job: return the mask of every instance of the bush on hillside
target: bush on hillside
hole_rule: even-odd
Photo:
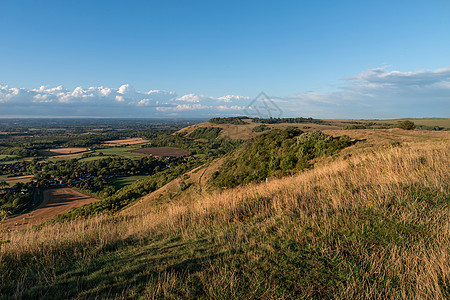
[[[211,181],[212,185],[220,187],[232,187],[242,184],[261,181],[272,176],[280,176],[309,167],[309,161],[314,158],[321,156],[330,155],[336,151],[348,146],[352,143],[347,135],[339,138],[334,138],[319,131],[314,131],[304,132],[296,128],[288,128],[283,130],[274,129],[260,135],[248,141],[238,153],[236,157],[230,157],[224,163],[221,168],[220,173],[214,175]]]
[[[239,125],[243,125],[248,124],[242,120],[248,118],[245,116],[238,116],[238,117],[214,118],[210,119],[209,121],[210,123],[219,124],[226,124]]]
[[[266,125],[259,125],[255,127],[251,130],[254,132],[261,132],[271,129]]]
[[[411,130],[415,129],[415,125],[412,121],[406,120],[399,122],[397,125],[398,128],[406,130]]]
[[[342,129],[346,130],[362,129],[367,129],[367,127],[363,125],[350,125],[352,126],[347,126]]]

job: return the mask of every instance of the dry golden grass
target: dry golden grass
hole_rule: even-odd
[[[208,127],[215,127],[223,129],[219,134],[218,138],[243,139],[249,139],[254,137],[263,133],[264,132],[253,132],[253,128],[264,124],[260,123],[254,123],[249,120],[243,120],[249,123],[244,125],[222,124],[216,124],[208,122],[201,123],[186,127],[177,132],[187,135],[194,131],[194,130],[198,128]],[[302,130],[339,130],[348,124],[345,124],[340,121],[327,121],[327,124],[303,123],[296,124],[296,123],[265,124],[271,129],[284,129],[288,127],[294,127],[298,128]]]
[[[141,138],[130,138],[128,139],[114,140],[106,141],[105,140],[104,145],[113,146],[132,145],[140,144],[148,142],[148,141]]]
[[[324,256],[331,256],[343,261],[338,267],[349,272],[343,278],[344,283],[334,296],[341,299],[370,299],[389,298],[444,299],[450,286],[450,210],[448,198],[450,175],[450,150],[448,138],[439,136],[434,139],[426,140],[401,146],[389,146],[376,147],[366,151],[356,151],[351,157],[345,156],[294,176],[223,191],[217,191],[200,195],[188,203],[175,202],[156,206],[149,203],[141,203],[138,209],[129,209],[116,216],[105,215],[59,224],[53,224],[20,232],[2,233],[0,240],[10,240],[0,248],[0,261],[22,261],[34,257],[49,269],[60,262],[62,256],[77,256],[85,260],[91,259],[86,248],[100,249],[130,238],[139,240],[165,232],[177,232],[187,239],[208,232],[214,236],[215,242],[226,248],[254,244],[270,253],[274,251],[271,244],[264,238],[255,241],[248,232],[247,217],[265,219],[267,227],[262,226],[258,229],[281,237],[288,236],[301,244],[307,241],[319,249]],[[363,223],[365,212],[383,220],[395,220],[395,224],[403,224],[425,229],[424,238],[414,232],[409,234],[385,225],[392,236],[408,241],[403,244],[395,239],[383,245],[371,244],[352,233],[373,231],[373,222]],[[201,275],[201,282],[210,288],[204,292],[209,298],[220,298],[216,288],[223,287],[232,291],[230,295],[240,295],[231,287],[240,285],[239,274],[233,270],[211,265],[208,271],[211,276]],[[447,201],[441,209],[428,214],[428,209],[414,191],[414,185],[445,193]],[[147,296],[161,296],[173,289],[176,275],[168,271],[160,274],[157,284]],[[342,258],[349,252],[363,260],[364,266],[359,274],[353,274],[352,263]],[[269,294],[257,294],[263,298],[270,298],[270,291],[276,291],[276,286],[270,283],[255,283],[255,291],[263,287]],[[266,259],[257,252],[248,251],[247,260],[263,264]],[[220,230],[231,224],[237,229],[232,235]],[[315,288],[301,290],[304,297],[313,296]],[[270,233],[268,224],[278,228],[277,233]],[[347,234],[335,235],[345,229]],[[317,234],[307,234],[311,230]]]
[[[58,154],[62,155],[67,154],[74,154],[87,151],[87,148],[82,148],[78,147],[80,148],[61,148],[49,149],[48,151],[52,154]]]

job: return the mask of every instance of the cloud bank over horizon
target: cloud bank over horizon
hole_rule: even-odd
[[[34,89],[11,87],[5,84],[0,84],[0,117],[128,117],[151,118],[163,117],[202,118],[243,115],[250,104],[257,95],[227,95],[216,97],[194,94],[179,95],[173,91],[151,90],[145,92],[137,91],[129,84],[122,85],[118,88],[95,87],[67,89],[62,86],[52,87],[44,86]],[[288,96],[268,95],[282,109],[284,117],[293,117],[297,116],[323,118],[383,118],[406,117],[450,117],[450,66],[433,71],[420,71],[410,72],[390,71],[386,66],[365,71],[354,76],[342,79],[342,84],[334,91],[326,93],[308,92],[299,93]]]

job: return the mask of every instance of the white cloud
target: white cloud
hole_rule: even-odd
[[[191,93],[178,97],[175,92],[154,89],[147,92],[139,92],[127,83],[118,88],[92,87],[84,88],[80,86],[70,90],[60,86],[51,88],[43,85],[36,89],[13,88],[6,85],[0,85],[0,116],[15,115],[26,115],[35,116],[39,114],[48,116],[55,112],[55,114],[69,116],[75,113],[77,116],[84,115],[90,116],[94,115],[107,116],[144,116],[148,117],[161,116],[161,112],[177,112],[196,111],[206,115],[224,110],[231,111],[239,109],[237,105],[228,107],[223,105],[224,100],[246,99],[246,97],[232,95],[215,98]]]
[[[124,97],[120,95],[116,95],[115,100],[118,102],[125,102],[125,98]]]
[[[237,95],[228,95],[220,97],[217,98],[218,100],[230,103],[230,102],[243,100],[247,101],[251,98],[249,97],[248,97]]]
[[[409,72],[391,71],[386,67],[367,70],[351,77],[343,79],[343,84],[335,91],[327,93],[308,92],[295,94],[288,97],[275,98],[283,102],[284,114],[312,116],[319,116],[323,118],[382,118],[405,117],[429,117],[433,116],[450,117],[450,67],[440,69],[433,71],[421,71]]]
[[[433,71],[421,71],[409,72],[391,71],[387,66],[368,70],[351,77],[343,79],[343,84],[334,91],[326,93],[310,92],[299,93],[286,97],[271,97],[283,111],[283,116],[308,116],[324,118],[365,118],[449,116],[450,112],[450,66]],[[179,96],[175,92],[152,89],[147,92],[137,91],[127,83],[118,88],[94,87],[84,88],[80,86],[72,90],[59,86],[55,87],[41,86],[36,89],[18,88],[0,84],[0,116],[16,115],[29,116],[74,116],[147,117],[180,116],[191,117],[207,117],[221,115],[243,115],[246,107],[253,98],[233,94],[214,97],[191,93]]]
[[[205,97],[201,95],[190,94],[187,94],[175,99],[176,100],[178,101],[191,102],[199,103],[203,97],[204,99]]]
[[[136,92],[135,89],[128,84],[127,84],[120,86],[120,87],[117,92],[121,94],[129,96],[133,96]]]

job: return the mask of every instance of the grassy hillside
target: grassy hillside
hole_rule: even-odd
[[[405,119],[360,120],[313,120],[304,119],[302,123],[264,123],[258,122],[258,119],[247,119],[243,117],[227,119],[230,118],[218,118],[222,122],[217,122],[217,118],[211,119],[211,121],[197,124],[184,128],[178,131],[181,134],[188,136],[195,131],[203,131],[209,128],[215,128],[219,133],[218,138],[241,139],[249,139],[261,134],[265,130],[260,130],[262,125],[266,126],[265,129],[278,129],[282,130],[290,127],[294,127],[304,131],[317,130],[325,131],[330,130],[339,130],[353,126],[362,126],[371,129],[379,129],[380,127],[391,128],[395,128],[400,121],[407,120],[413,121],[416,125],[417,129],[426,130],[450,130],[450,118],[423,118],[417,119],[413,118]]]
[[[356,130],[346,132],[352,137],[361,137],[363,148],[357,144],[344,150],[342,155],[296,175],[222,191],[202,192],[188,202],[173,201],[163,204],[148,204],[113,215],[103,215],[40,227],[21,232],[1,232],[0,265],[0,297],[5,298],[208,298],[302,298],[369,299],[392,298],[444,299],[450,297],[450,206],[449,136],[446,132],[429,134],[419,132]]]

